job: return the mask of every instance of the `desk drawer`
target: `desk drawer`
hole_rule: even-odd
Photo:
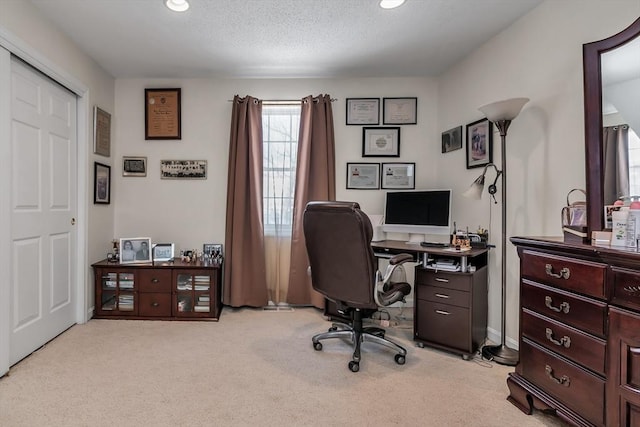
[[[471,274],[458,272],[448,272],[425,269],[418,269],[417,271],[416,284],[440,287],[462,291],[471,291],[473,282]]]
[[[455,290],[447,288],[432,286],[417,285],[415,288],[416,292],[416,298],[437,303],[453,305],[464,308],[470,308],[470,293],[468,292]]]
[[[139,316],[166,317],[171,316],[171,293],[141,293],[139,296]]]
[[[445,304],[434,303],[423,300],[417,300],[416,321],[416,329],[414,333],[417,338],[464,351],[471,352],[470,310]]]
[[[523,335],[550,350],[560,354],[600,374],[605,376],[606,341],[592,336],[580,331],[523,308],[521,330]]]
[[[171,293],[171,287],[172,277],[171,270],[167,269],[141,269],[138,274],[139,286],[140,292],[164,292]]]
[[[539,284],[522,279],[521,290],[521,299],[523,307],[566,324],[601,337],[605,336],[606,313],[607,309],[606,303]]]
[[[640,272],[636,270],[630,270],[617,267],[612,267],[613,274],[613,302],[622,306],[636,310],[640,310]]]
[[[574,411],[578,413],[595,425],[604,425],[604,414],[605,382],[602,378],[583,369],[553,354],[523,337],[520,352],[520,365],[524,377],[564,403]]]
[[[606,265],[602,264],[525,250],[521,256],[522,277],[527,278],[556,287],[569,290],[602,299],[606,299],[605,286]]]

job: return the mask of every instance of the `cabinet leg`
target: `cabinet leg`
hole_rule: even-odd
[[[523,412],[528,415],[532,414],[533,407],[529,393],[523,388],[513,380],[510,373],[507,379],[507,383],[510,393],[507,399],[511,403],[518,408]]]

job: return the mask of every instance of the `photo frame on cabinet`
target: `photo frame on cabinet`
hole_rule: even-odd
[[[145,237],[136,237],[132,238],[120,238],[119,244],[120,249],[119,254],[121,264],[132,263],[145,263],[152,262],[152,249],[151,238]]]
[[[363,140],[362,157],[400,157],[400,127],[363,127]]]
[[[346,125],[378,125],[380,120],[379,116],[380,106],[379,107],[380,99],[378,98],[346,98]]]
[[[383,98],[383,125],[410,125],[417,124],[417,97],[404,97],[402,98]]]
[[[442,133],[442,153],[446,153],[457,150],[462,148],[462,126],[458,126]]]
[[[203,244],[203,254],[205,254],[211,256],[222,256],[222,251],[223,245],[221,244]]]
[[[171,243],[160,243],[156,244],[153,244],[152,249],[152,255],[153,261],[170,261],[174,259],[175,253],[175,244]]]
[[[346,189],[376,190],[379,189],[380,175],[380,163],[347,163]]]
[[[110,157],[111,137],[111,114],[94,105],[94,153],[106,157]]]
[[[111,167],[102,163],[94,162],[94,204],[110,204],[110,187]]]
[[[492,124],[489,120],[485,118],[466,125],[466,139],[467,143],[466,152],[466,169],[481,167],[492,162]]]
[[[415,163],[382,163],[381,189],[415,189]]]
[[[145,89],[145,140],[181,140],[181,88],[168,88],[166,89]]]
[[[147,166],[146,168],[147,161],[147,157],[131,157],[123,156],[123,169],[122,176],[144,177],[146,176]]]

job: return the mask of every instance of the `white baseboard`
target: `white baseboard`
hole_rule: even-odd
[[[488,327],[487,330],[487,338],[492,342],[497,343],[501,343],[501,335],[500,331],[498,331],[492,328]],[[513,338],[507,337],[504,343],[509,347],[518,350],[519,346],[518,340],[514,340]]]

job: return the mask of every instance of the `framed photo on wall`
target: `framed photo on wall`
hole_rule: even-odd
[[[131,157],[123,156],[123,176],[145,177],[147,168],[146,169],[147,157]]]
[[[98,162],[94,162],[94,204],[110,204],[110,180],[111,170],[110,166]]]
[[[363,127],[363,142],[362,157],[400,157],[400,127]]]
[[[382,168],[381,189],[415,189],[415,163],[382,163]]]
[[[462,148],[462,126],[459,126],[442,133],[442,153],[446,153],[457,150]]]
[[[379,189],[380,173],[380,163],[347,163],[346,189],[356,189],[375,190]]]
[[[379,98],[346,98],[346,125],[379,125],[379,109],[380,111],[379,102],[380,102]]]
[[[417,124],[417,97],[407,97],[403,98],[383,98],[383,125],[395,124],[400,125],[413,124]]]
[[[207,160],[161,160],[161,179],[206,179],[207,175]]]
[[[466,138],[467,144],[466,151],[467,169],[482,167],[487,164],[492,162],[492,123],[486,118],[466,125]]]
[[[145,140],[164,140],[168,139],[181,140],[181,88],[171,88],[169,89],[145,89]]]

